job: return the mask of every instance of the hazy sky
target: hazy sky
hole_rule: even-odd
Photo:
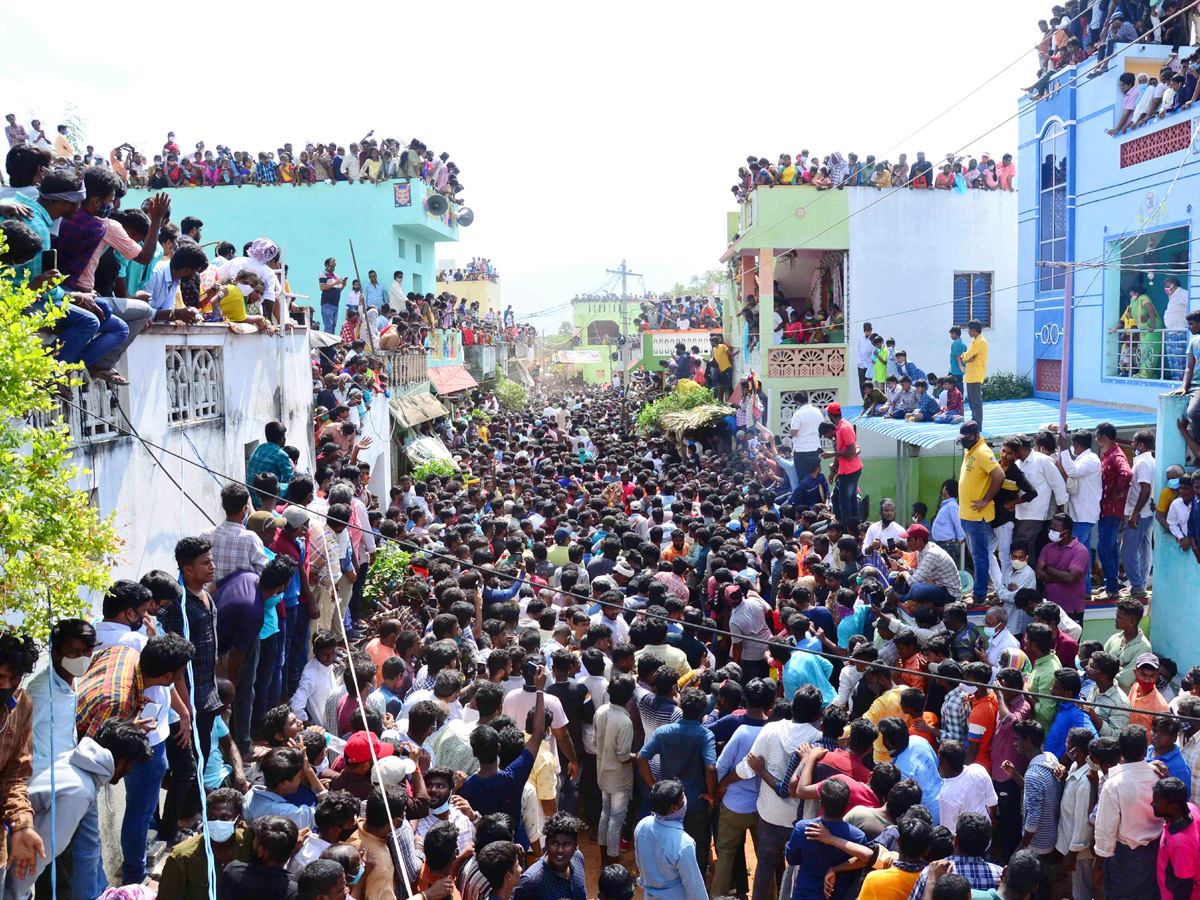
[[[346,144],[374,128],[377,136],[418,137],[456,162],[476,219],[458,244],[441,244],[439,257],[463,264],[473,255],[490,257],[502,273],[503,298],[525,316],[553,309],[575,294],[598,288],[624,257],[654,292],[718,264],[737,166],[751,153],[776,159],[779,153],[850,151],[889,157],[924,149],[933,158],[968,144],[967,152],[1015,153],[1016,120],[1005,123],[1036,70],[1037,19],[1049,14],[1050,1],[1001,4],[962,0],[945,16],[877,0],[814,7],[802,4],[756,8],[714,3],[613,2],[574,7],[545,3],[438,3],[421,6],[421,21],[411,21],[412,4],[331,7],[327,18],[250,0],[231,14],[180,6],[130,7],[116,15],[97,4],[66,0],[52,17],[23,6],[0,17],[5,57],[0,66],[0,97],[27,127],[31,112],[52,129],[72,103],[85,122],[88,142],[105,151],[126,140],[152,153],[171,129],[185,148],[201,139],[252,151],[333,138]],[[1019,58],[1025,58],[912,138],[921,126]],[[552,310],[535,323],[552,331],[566,315]]]

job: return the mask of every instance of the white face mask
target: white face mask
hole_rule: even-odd
[[[73,677],[78,678],[84,676],[87,672],[90,666],[92,659],[91,655],[72,658],[62,658],[61,665],[64,670]]]
[[[1025,560],[1018,560],[1014,559],[1009,562],[1011,562],[1011,566],[1014,571],[1019,571],[1025,569],[1029,563]]]
[[[1050,542],[1055,543],[1059,542],[1064,534],[1061,531],[1051,530],[1048,533],[1048,538]]]
[[[217,820],[206,820],[206,826],[211,840],[216,843],[223,843],[233,837],[235,830],[236,822]]]

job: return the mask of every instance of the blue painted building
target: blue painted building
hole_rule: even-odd
[[[1195,155],[1191,140],[1200,108],[1179,112],[1119,136],[1108,135],[1122,116],[1121,73],[1157,77],[1172,48],[1153,44],[1131,46],[1114,59],[1108,73],[1092,79],[1075,75],[1092,70],[1092,61],[1060,72],[1046,100],[1022,100],[1019,119],[1018,330],[1018,371],[1032,377],[1038,397],[1058,397],[1060,377],[1067,378],[1070,397],[1156,409],[1158,395],[1175,387],[1182,376],[1181,344],[1174,332],[1136,335],[1120,331],[1121,315],[1133,296],[1149,295],[1160,318],[1167,309],[1166,278],[1175,274],[1185,290],[1190,290],[1190,257],[1194,215],[1200,211],[1200,156]],[[1070,371],[1062,373],[1064,270],[1038,267],[1040,261],[1072,261],[1089,264],[1075,269]]]
[[[355,276],[348,241],[353,240],[358,269],[364,284],[372,268],[383,285],[390,285],[395,271],[404,271],[404,290],[423,293],[435,291],[437,243],[458,241],[457,206],[439,217],[426,210],[427,186],[417,178],[378,183],[299,186],[180,188],[168,191],[172,203],[171,220],[177,223],[190,214],[203,220],[203,241],[230,240],[240,251],[244,243],[264,235],[282,247],[292,292],[312,298],[299,303],[319,308],[319,279],[328,256],[337,259],[337,273],[352,280]],[[140,205],[150,192],[134,189],[123,201],[126,208]],[[344,320],[345,294],[339,321]]]

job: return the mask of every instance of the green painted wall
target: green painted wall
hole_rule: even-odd
[[[437,242],[458,241],[458,226],[425,213],[425,184],[415,179],[409,187],[408,206],[396,206],[398,185],[403,193],[404,182],[299,186],[180,188],[168,191],[172,201],[171,220],[177,224],[188,214],[204,221],[202,241],[229,240],[240,254],[244,242],[267,236],[283,249],[292,291],[312,298],[297,302],[319,309],[319,279],[326,257],[338,260],[337,273],[354,280],[349,241],[353,241],[360,276],[365,284],[368,270],[376,269],[380,283],[391,284],[394,270],[404,271],[406,291],[435,292]],[[125,208],[138,207],[150,192],[131,190],[122,201]]]
[[[610,354],[618,350],[616,346],[588,342],[588,325],[596,321],[610,321],[616,323],[618,332],[636,341],[638,330],[633,321],[641,312],[640,301],[614,299],[601,301],[575,301],[572,307],[572,319],[574,327],[579,330],[583,342],[575,349],[593,350],[601,354],[601,364],[575,365],[576,371],[582,371],[585,382],[592,384],[609,383],[611,372],[619,371],[619,361],[610,361]]]
[[[770,248],[787,249],[803,245],[804,250],[849,249],[848,191],[819,191],[807,186],[780,185],[775,187],[759,186],[753,193],[749,201],[742,206],[741,232],[743,236],[737,245],[739,249]]]

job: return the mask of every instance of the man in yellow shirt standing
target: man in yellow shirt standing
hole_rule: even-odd
[[[1005,476],[991,449],[982,438],[979,425],[973,421],[965,421],[960,428],[960,441],[964,450],[964,458],[960,469],[959,486],[959,512],[962,528],[967,538],[974,565],[974,598],[980,605],[986,600],[988,585],[989,542],[991,533],[991,523],[995,516],[993,499],[1002,487]]]
[[[966,388],[967,398],[971,411],[971,417],[980,428],[982,428],[982,385],[986,376],[988,349],[987,341],[982,337],[983,324],[977,320],[971,320],[967,325],[968,332],[972,340],[965,353],[960,355],[960,361],[964,369],[963,380]]]
[[[732,395],[732,357],[733,351],[721,335],[711,333],[710,338],[712,350],[712,358],[716,362],[718,370],[718,381],[715,392],[722,401]],[[710,385],[710,390],[714,387]]]
[[[869,666],[863,674],[862,679],[870,690],[875,693],[876,698],[862,716],[876,726],[884,718],[901,715],[900,695],[903,688],[895,686],[892,671],[881,666]],[[889,761],[892,757],[886,748],[880,735],[874,743],[873,758],[876,763]]]

